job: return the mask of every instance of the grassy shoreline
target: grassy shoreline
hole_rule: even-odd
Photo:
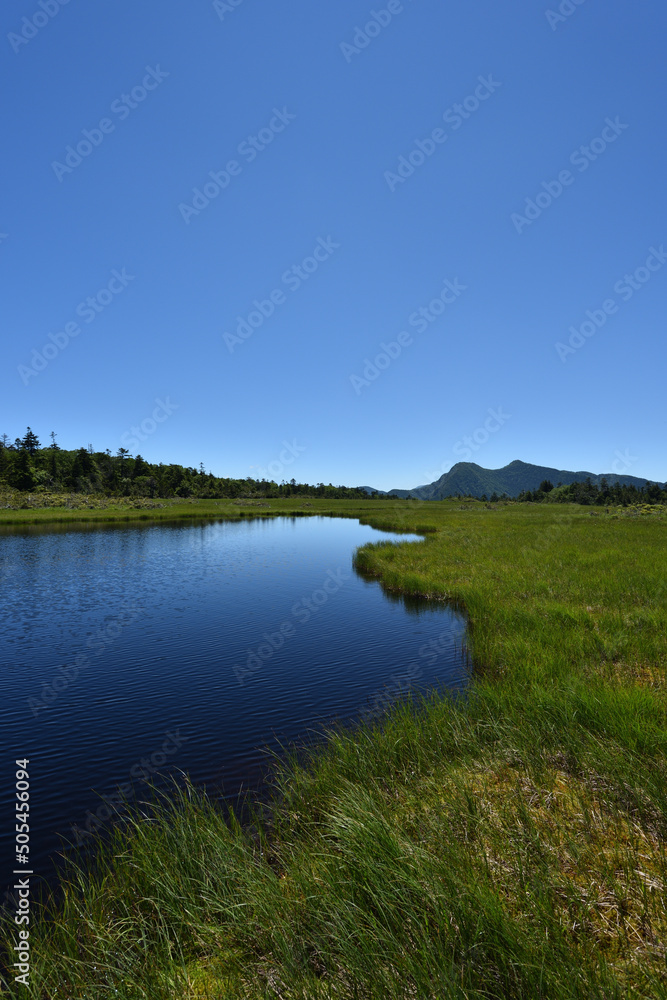
[[[398,706],[379,724],[337,733],[305,763],[282,761],[276,772],[276,806],[243,829],[186,787],[151,824],[138,821],[101,854],[97,873],[75,873],[58,911],[32,929],[34,993],[10,992],[8,996],[151,998],[424,998],[667,998],[667,851],[667,585],[667,523],[663,511],[621,512],[570,506],[397,501],[299,500],[269,500],[266,507],[221,501],[176,504],[151,518],[276,516],[312,514],[355,517],[380,529],[425,532],[420,545],[375,543],[357,551],[355,565],[389,589],[443,598],[465,609],[477,679],[465,704],[434,697],[424,704]],[[135,519],[135,511],[86,512],[84,521]],[[83,512],[59,512],[73,527]],[[0,527],[19,512],[0,510]]]
[[[159,501],[141,500],[124,502],[122,498],[83,497],[80,502],[70,508],[61,506],[39,505],[39,500],[25,508],[0,508],[0,528],[41,525],[64,524],[75,529],[78,524],[99,524],[104,525],[139,521],[161,523],[167,521],[218,519],[235,519],[280,516],[328,516],[360,519],[364,523],[389,520],[405,521],[416,508],[421,508],[423,503],[399,499],[358,501],[314,498],[305,501],[299,497],[289,498],[274,498],[264,501],[251,499],[237,500],[176,500],[170,499]],[[453,506],[455,501],[442,501],[437,506]],[[413,530],[396,525],[389,530],[404,531]],[[429,523],[424,530],[435,530]]]

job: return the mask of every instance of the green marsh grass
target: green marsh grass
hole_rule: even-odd
[[[276,998],[283,1000],[443,1000],[447,998],[667,999],[667,768],[667,580],[667,523],[661,511],[635,516],[570,506],[397,501],[385,498],[367,503],[314,500],[308,508],[273,500],[266,512],[358,517],[379,527],[426,532],[422,543],[367,545],[356,554],[356,567],[388,589],[450,601],[466,611],[475,678],[465,698],[430,697],[397,705],[381,722],[333,731],[323,747],[276,760],[271,805],[248,804],[243,825],[188,785],[175,788],[154,814],[139,816],[100,850],[94,867],[69,870],[60,900],[48,905],[31,931],[33,962],[31,991],[6,985],[7,996],[107,999]],[[201,516],[225,516],[228,512],[207,502]]]

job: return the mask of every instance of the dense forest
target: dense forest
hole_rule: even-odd
[[[360,489],[321,484],[311,485],[292,481],[279,483],[265,480],[221,478],[206,472],[203,465],[198,469],[172,464],[150,464],[139,454],[132,457],[126,448],[119,448],[114,456],[109,449],[101,453],[86,447],[71,451],[59,448],[53,431],[50,446],[43,447],[29,426],[24,437],[11,443],[5,434],[0,439],[0,490],[3,486],[31,493],[68,492],[111,497],[158,498],[271,498],[289,496],[368,499],[368,494]]]

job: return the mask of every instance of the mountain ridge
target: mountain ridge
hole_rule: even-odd
[[[595,485],[599,485],[604,478],[611,485],[618,483],[622,486],[635,486],[639,488],[656,481],[611,472],[596,474],[585,471],[560,470],[550,467],[534,465],[517,459],[497,470],[486,469],[474,463],[460,461],[434,482],[408,490],[375,491],[369,487],[359,487],[369,492],[404,498],[411,497],[426,500],[438,500],[455,495],[489,496],[495,493],[500,496],[505,494],[513,498],[523,492],[537,490],[542,480],[549,480],[555,486],[559,483],[566,485],[589,480]],[[666,483],[657,483],[662,489]]]

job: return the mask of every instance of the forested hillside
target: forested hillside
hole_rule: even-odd
[[[494,494],[516,498],[530,491],[539,491],[541,483],[545,481],[560,485],[582,484],[588,481],[597,486],[604,482],[643,489],[648,485],[645,479],[614,472],[598,475],[585,471],[569,471],[531,464],[516,460],[501,469],[486,469],[474,463],[466,462],[457,463],[435,482],[409,490],[392,490],[390,494],[403,497],[413,496],[425,500],[439,500],[449,496],[472,496],[480,498]],[[667,484],[659,483],[660,488]]]
[[[139,455],[133,457],[122,447],[113,455],[110,450],[98,452],[83,447],[77,450],[63,450],[56,444],[56,434],[51,434],[51,444],[44,448],[29,426],[24,437],[11,443],[5,434],[0,439],[0,485],[31,493],[68,492],[124,497],[169,498],[173,497],[210,499],[243,497],[266,498],[297,495],[333,498],[353,498],[366,499],[368,495],[361,489],[321,484],[313,485],[292,481],[279,484],[274,481],[218,477],[206,472],[202,465],[199,469],[173,464],[150,464]]]

